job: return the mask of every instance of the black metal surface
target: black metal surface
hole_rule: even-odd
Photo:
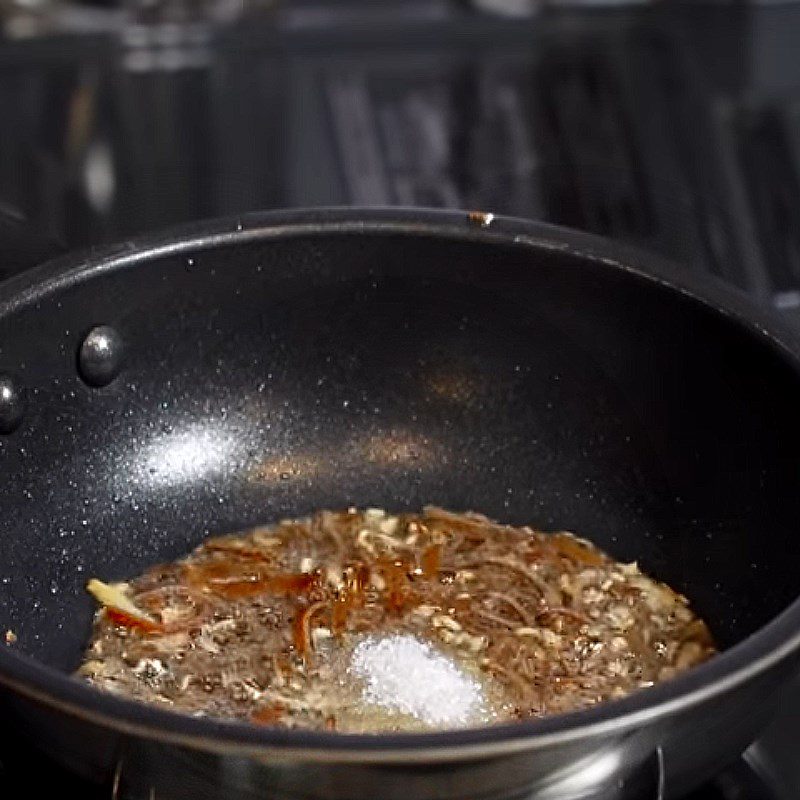
[[[0,780],[5,796],[12,800],[31,797],[79,797],[83,800],[109,800],[114,797],[114,782],[98,785],[77,778],[74,774],[26,748],[20,748],[7,741],[3,746],[4,759],[0,766]],[[777,794],[774,788],[758,774],[747,761],[743,759],[720,773],[703,787],[686,796],[683,800],[783,800],[783,795]],[[138,797],[132,796],[129,800],[150,800],[149,793],[141,793]],[[123,800],[124,796],[117,783],[117,798]],[[643,796],[640,800],[654,800],[653,796]]]
[[[42,704],[6,693],[3,704],[19,735],[85,775],[108,781],[122,765],[132,792],[155,787],[158,797],[260,793],[268,783],[286,797],[343,797],[380,791],[383,797],[482,796],[639,797],[646,761],[662,747],[668,797],[675,797],[715,772],[746,746],[771,712],[768,700],[796,659],[797,615],[797,578],[785,563],[800,499],[792,490],[800,458],[800,380],[794,360],[777,347],[748,306],[716,285],[675,277],[708,299],[704,304],[670,287],[673,271],[652,258],[578,234],[498,219],[479,227],[465,215],[335,212],[250,218],[147,246],[134,243],[88,260],[80,255],[0,286],[0,336],[4,367],[15,371],[31,398],[22,426],[0,442],[5,488],[1,502],[4,623],[18,639],[0,655],[1,680]],[[271,731],[174,715],[117,700],[58,674],[75,666],[91,619],[91,604],[82,587],[88,575],[118,578],[185,551],[208,534],[323,507],[359,504],[412,509],[432,501],[454,508],[478,508],[505,520],[577,529],[625,559],[633,559],[691,596],[728,652],[682,678],[606,707],[504,728],[416,737],[356,737]],[[128,350],[124,372],[103,390],[86,387],[78,376],[74,356],[87,321],[102,318],[118,332]]]

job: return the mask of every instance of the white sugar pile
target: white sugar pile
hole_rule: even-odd
[[[393,635],[380,638],[370,637],[363,640],[354,648],[350,668],[350,672],[364,681],[363,699],[366,703],[376,705],[387,711],[408,714],[432,727],[457,727],[479,721],[485,714],[485,702],[480,685],[458,668],[454,662],[428,644],[410,635]]]

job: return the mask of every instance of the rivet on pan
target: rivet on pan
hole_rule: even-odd
[[[18,427],[23,418],[24,402],[22,391],[11,376],[2,374],[0,378],[0,433],[9,433]]]
[[[100,387],[107,385],[117,376],[122,366],[124,347],[122,339],[115,329],[106,325],[100,325],[91,329],[81,344],[78,354],[78,369],[85,382],[93,386]]]

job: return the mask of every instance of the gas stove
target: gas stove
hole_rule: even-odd
[[[458,1],[208,3],[202,13],[157,14],[157,4],[135,3],[122,8],[29,4],[5,11],[0,50],[0,200],[53,240],[72,247],[91,245],[184,221],[272,207],[344,204],[458,207],[535,218],[584,229],[658,251],[691,269],[717,275],[800,329],[800,68],[795,49],[800,36],[800,4],[673,4],[513,3],[515,17],[496,15]],[[793,744],[800,738],[800,690],[786,687],[779,718],[740,760],[686,800],[793,800],[800,795],[800,772]],[[115,786],[89,786],[9,742],[0,748],[2,786],[33,796],[114,797]],[[0,277],[13,271],[13,264],[0,262]]]

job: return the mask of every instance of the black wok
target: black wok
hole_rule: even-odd
[[[794,557],[800,511],[800,367],[787,339],[735,294],[617,245],[548,226],[460,213],[331,210],[254,216],[60,259],[0,283],[0,467],[4,479],[0,503],[0,626],[18,637],[0,650],[4,728],[91,779],[107,782],[118,797],[459,798],[676,798],[738,755],[769,717],[772,697],[797,666],[800,641],[800,575]],[[67,674],[78,664],[94,608],[83,588],[89,575],[116,580],[183,553],[207,535],[324,507],[377,505],[392,509],[416,509],[429,501],[454,509],[475,509],[506,521],[575,530],[685,592],[708,621],[726,652],[687,675],[621,701],[571,715],[476,731],[374,737],[280,731],[177,715],[96,692]]]

